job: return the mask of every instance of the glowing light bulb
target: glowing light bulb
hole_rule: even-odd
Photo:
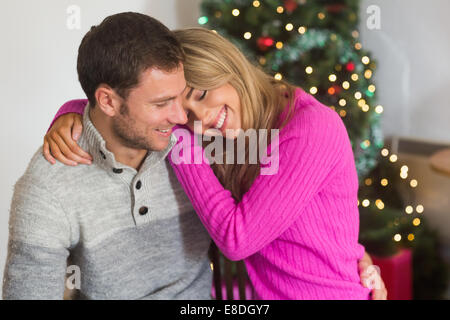
[[[365,56],[364,57],[363,56],[361,60],[362,62],[362,63],[366,65],[370,63],[370,61],[369,57]]]
[[[235,16],[239,16],[240,12],[238,9],[233,9],[232,11],[232,15]]]
[[[274,78],[279,81],[282,80],[283,77],[282,76],[280,73],[276,73],[278,74],[275,74]]]
[[[400,234],[395,234],[393,239],[395,239],[393,240],[397,242],[401,241],[402,238]]]
[[[375,112],[379,114],[383,113],[384,109],[381,105],[379,105],[375,108]]]
[[[412,214],[413,212],[413,207],[412,206],[408,206],[405,208],[405,212],[408,214]]]
[[[313,72],[313,68],[311,66],[307,66],[309,67],[306,67],[305,72],[308,74],[312,74]]]
[[[200,17],[198,20],[198,23],[201,25],[203,25],[207,23],[208,22],[208,18],[206,16],[202,16],[204,17]]]
[[[248,40],[251,39],[252,35],[250,32],[246,32],[245,34],[244,32],[244,38]]]
[[[375,203],[378,209],[380,210],[384,209],[384,204],[382,200],[378,199],[377,199]]]
[[[348,90],[350,87],[350,83],[348,81],[344,81],[342,84],[342,87],[346,90]]]
[[[367,149],[370,145],[371,144],[369,140],[366,140],[361,143],[361,148],[363,149]]]
[[[255,7],[259,7],[260,5],[260,1],[253,1],[253,6]]]
[[[389,150],[385,148],[384,147],[381,151],[381,153],[383,157],[387,157],[389,154]]]
[[[335,74],[331,74],[329,77],[329,81],[334,82],[338,79],[337,78]]]
[[[318,91],[317,87],[313,86],[314,87],[311,87],[309,91],[310,91],[311,94],[315,95]]]
[[[410,186],[413,188],[417,187],[418,183],[416,179],[412,179],[410,182]]]
[[[285,27],[286,30],[288,31],[292,31],[294,27],[292,23],[288,23]]]
[[[306,27],[302,26],[298,28],[298,32],[301,34],[304,34],[306,31],[307,30]]]
[[[418,205],[416,208],[416,212],[419,213],[423,213],[424,212],[424,208],[423,205]]]

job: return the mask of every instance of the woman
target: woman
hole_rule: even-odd
[[[246,139],[244,164],[233,163],[191,164],[176,162],[169,156],[173,168],[202,222],[221,251],[232,260],[244,260],[258,299],[369,299],[370,290],[362,286],[358,272],[358,261],[365,257],[359,268],[372,262],[358,243],[359,215],[357,204],[358,181],[351,145],[343,122],[334,111],[320,103],[302,90],[284,82],[277,81],[249,63],[240,51],[227,40],[213,32],[204,29],[194,28],[175,32],[186,52],[185,72],[188,88],[183,94],[183,104],[188,113],[188,127],[193,131],[207,135],[225,134],[236,143],[239,130],[255,129],[259,133],[261,129],[280,129],[276,142],[271,135],[258,137],[274,144],[277,149],[278,170],[275,174],[261,175],[263,165],[260,158],[255,165],[249,162],[252,145]],[[81,120],[79,115],[67,114],[59,118],[44,139],[44,153],[49,161],[55,161],[48,153],[50,145],[53,154],[58,154],[57,158],[65,163],[89,156],[72,143],[71,131],[79,131]],[[71,112],[82,113],[85,103],[74,101],[65,105],[59,114]],[[382,289],[376,290],[373,299],[385,299],[386,292],[381,281]],[[196,120],[202,121],[200,128],[193,125]],[[227,157],[226,152],[215,157]],[[186,144],[188,140],[183,139],[179,144]]]

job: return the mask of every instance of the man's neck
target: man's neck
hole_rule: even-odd
[[[105,141],[106,145],[106,149],[113,153],[116,160],[117,161],[123,164],[136,169],[139,170],[147,154],[148,150],[143,150],[135,149],[127,147],[120,143],[113,133],[111,129],[111,119],[101,114],[97,107],[93,109],[90,109],[89,118],[90,116],[91,121],[97,130],[101,135]]]

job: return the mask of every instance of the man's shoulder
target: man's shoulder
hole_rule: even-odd
[[[34,154],[31,159],[23,175],[19,179],[18,183],[37,183],[41,185],[50,188],[54,185],[58,184],[61,182],[67,182],[71,181],[70,177],[75,177],[80,175],[79,169],[78,171],[76,167],[67,166],[57,160],[55,164],[52,164],[46,160],[43,154],[43,148],[41,145]]]

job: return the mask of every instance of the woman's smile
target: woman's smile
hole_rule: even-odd
[[[223,128],[225,128],[224,124],[227,117],[227,106],[225,105],[221,110],[214,123],[213,127],[216,129],[220,130]]]

